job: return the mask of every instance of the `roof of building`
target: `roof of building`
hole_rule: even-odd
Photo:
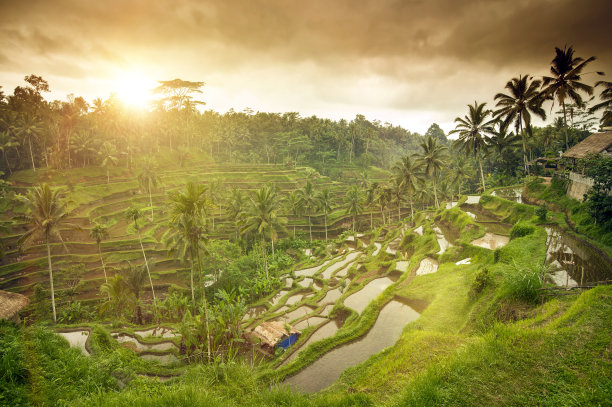
[[[583,158],[590,153],[598,154],[612,146],[612,131],[606,131],[598,133],[594,133],[562,154],[563,157],[574,158]]]
[[[0,319],[11,319],[24,308],[28,305],[29,299],[21,294],[4,291],[0,289]]]
[[[263,344],[273,347],[284,337],[296,333],[301,333],[283,321],[267,321],[256,327],[253,331],[253,335],[260,339]]]

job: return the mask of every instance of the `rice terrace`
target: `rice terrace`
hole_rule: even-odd
[[[1,4],[0,115],[0,406],[612,406],[612,117],[609,43],[609,3],[560,1],[554,16],[544,13],[539,0],[503,5],[483,2],[363,2],[362,6],[322,3],[180,2],[173,8],[161,2],[109,4],[64,0],[55,4]],[[512,42],[498,27],[521,27]],[[592,16],[576,12],[588,6]]]

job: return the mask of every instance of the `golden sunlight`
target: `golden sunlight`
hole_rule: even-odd
[[[146,108],[152,100],[152,91],[156,84],[156,82],[145,76],[140,73],[132,72],[124,72],[119,75],[117,82],[118,83],[116,91],[122,102],[129,106],[137,108]]]

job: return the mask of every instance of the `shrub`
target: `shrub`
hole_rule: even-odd
[[[541,222],[545,222],[547,217],[547,213],[548,211],[546,206],[543,202],[536,210],[535,213],[538,217],[538,218]]]
[[[538,289],[543,287],[546,274],[548,270],[548,266],[544,263],[537,264],[528,266],[524,265],[519,265],[514,261],[506,270],[504,274],[503,293],[506,297],[535,303],[540,299]]]
[[[489,271],[486,267],[479,270],[476,275],[474,280],[471,286],[470,293],[470,297],[475,297],[479,294],[490,284],[491,280],[491,276]]]
[[[498,263],[500,259],[501,254],[501,250],[500,248],[496,248],[494,252],[494,263]]]
[[[512,228],[510,232],[510,239],[513,240],[513,239],[525,236],[532,234],[535,230],[534,226],[522,223],[516,223]]]

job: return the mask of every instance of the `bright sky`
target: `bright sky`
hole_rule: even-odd
[[[493,97],[512,77],[528,73],[536,75],[546,74],[556,46],[573,45],[578,57],[598,56],[591,68],[607,72],[606,81],[612,77],[612,55],[610,51],[612,0],[333,0],[290,1],[286,0],[203,1],[119,0],[100,1],[78,0],[0,0],[0,84],[8,94],[29,74],[37,74],[49,81],[52,91],[51,98],[64,99],[69,92],[90,100],[117,92],[134,105],[142,104],[146,90],[155,86],[157,80],[181,79],[207,82],[202,97],[208,108],[225,113],[229,108],[279,112],[298,111],[301,115],[352,119],[357,114],[423,133],[435,121],[447,132],[454,127],[452,119],[467,112],[467,104],[475,101],[493,103]],[[592,83],[599,78],[589,74],[584,81]]]

